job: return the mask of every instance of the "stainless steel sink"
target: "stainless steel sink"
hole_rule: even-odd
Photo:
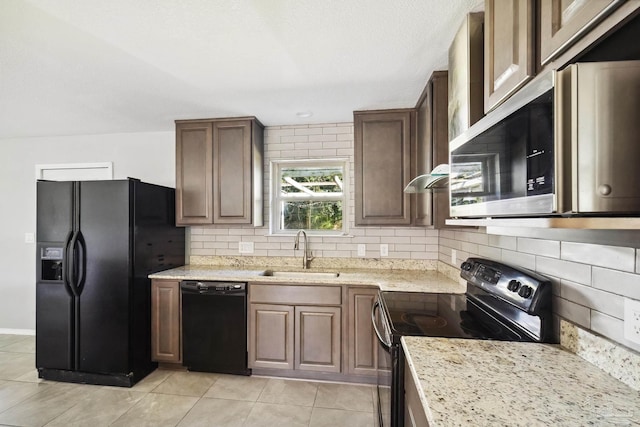
[[[327,272],[305,271],[276,271],[268,270],[263,274],[266,276],[288,278],[313,279],[326,279],[335,278],[339,277],[340,272]]]

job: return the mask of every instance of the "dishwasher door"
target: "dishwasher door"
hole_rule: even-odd
[[[245,375],[252,375],[247,365],[248,356],[247,349],[247,294],[246,283],[226,282],[184,281],[181,284],[182,312],[183,363],[190,371],[215,372]]]

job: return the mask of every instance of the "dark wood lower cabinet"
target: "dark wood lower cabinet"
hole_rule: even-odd
[[[248,351],[249,355],[249,368],[288,369],[293,369],[294,365],[294,307],[287,305],[257,304],[250,304],[250,327]]]
[[[348,354],[348,363],[347,370],[349,374],[375,377],[377,375],[378,363],[378,344],[373,327],[371,319],[371,311],[378,293],[378,288],[374,287],[368,288],[354,287],[347,290],[348,306],[347,322],[348,326],[348,337],[345,347]]]
[[[294,369],[299,370],[330,372],[341,372],[341,328],[342,320],[340,307],[303,306],[295,307],[295,364]]]
[[[151,284],[152,288],[152,311],[151,316],[152,326],[151,330],[152,350],[152,357],[153,361],[182,364],[181,337],[181,309],[180,282],[176,280],[163,280],[153,279]]]

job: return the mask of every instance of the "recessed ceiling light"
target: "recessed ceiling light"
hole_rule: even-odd
[[[314,115],[313,114],[311,111],[303,111],[301,112],[297,112],[296,115],[297,117],[302,118],[308,118]]]

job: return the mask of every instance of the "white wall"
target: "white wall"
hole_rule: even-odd
[[[113,162],[115,179],[133,177],[152,183],[175,187],[175,137],[173,132],[145,133],[9,139],[0,140],[2,155],[0,171],[0,195],[2,199],[0,213],[0,264],[2,268],[0,279],[0,329],[33,330],[35,326],[35,244],[24,243],[24,234],[28,232],[35,233],[36,221],[35,164],[95,162]]]

